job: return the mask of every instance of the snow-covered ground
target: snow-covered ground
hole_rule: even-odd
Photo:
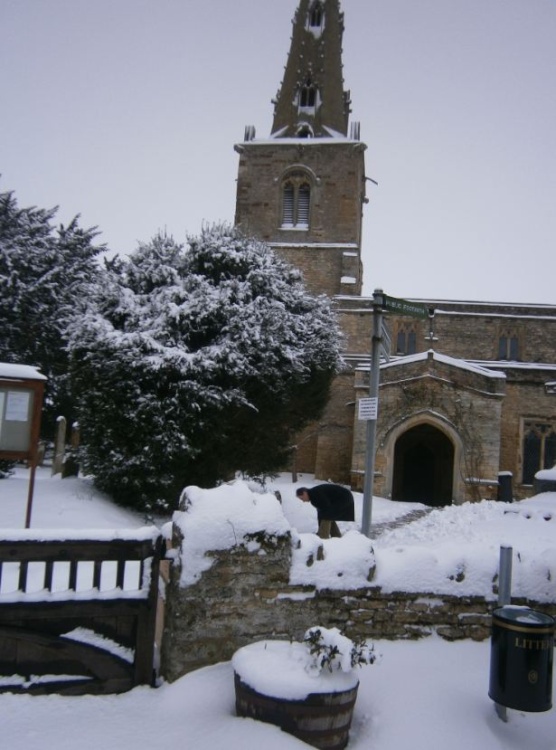
[[[350,750],[470,750],[556,750],[556,717],[554,710],[538,714],[508,710],[509,722],[503,723],[497,716],[488,695],[490,644],[469,642],[447,643],[436,637],[416,642],[375,642],[378,663],[361,668],[359,692],[349,746]],[[159,689],[139,688],[120,696],[65,698],[58,696],[38,697],[5,694],[0,696],[1,744],[14,750],[35,750],[52,747],[61,750],[95,750],[100,746],[128,750],[155,743],[198,750],[229,750],[237,747],[272,750],[308,746],[270,726],[234,716],[233,672],[230,662],[199,670]],[[525,592],[544,601],[556,600],[556,493],[546,493],[534,499],[508,505],[489,502],[435,511],[412,523],[381,534],[372,544],[377,565],[376,582],[388,590],[402,589],[478,593],[491,590],[501,544],[514,547],[514,594]],[[88,480],[51,478],[47,468],[37,474],[31,529],[123,529],[144,526],[144,518],[117,507],[96,492]],[[0,534],[24,527],[28,474],[20,469],[15,476],[0,482]],[[295,487],[285,475],[268,487],[280,490],[285,517],[305,543],[311,543],[316,524],[313,508],[295,499]],[[319,573],[322,579],[349,565],[354,531],[337,540],[325,540],[330,568]],[[387,523],[421,507],[374,498],[373,524]],[[356,495],[357,517],[361,515],[361,496]],[[310,477],[302,477],[300,483],[312,484]]]

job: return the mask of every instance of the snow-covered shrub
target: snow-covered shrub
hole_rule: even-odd
[[[331,672],[335,669],[348,672],[357,666],[361,666],[374,663],[375,659],[374,649],[364,640],[354,642],[345,636],[336,628],[327,629],[319,626],[314,626],[306,631],[303,641],[307,646],[311,657],[306,668],[308,672],[320,673],[324,668]]]
[[[14,473],[15,465],[15,461],[4,460],[0,459],[0,480],[8,477]]]
[[[184,247],[165,235],[157,235],[149,244],[142,244],[128,260],[113,261],[101,288],[83,302],[81,314],[71,328],[72,383],[78,396],[83,465],[95,476],[97,485],[124,503],[142,508],[164,502],[174,508],[184,485],[210,487],[240,471],[253,475],[283,468],[294,433],[319,415],[327,400],[329,385],[340,365],[338,325],[328,299],[307,294],[300,273],[281,261],[268,247],[230,227],[218,226],[206,229]]]

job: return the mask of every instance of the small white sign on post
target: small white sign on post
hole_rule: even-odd
[[[377,420],[378,410],[378,397],[368,397],[366,398],[361,398],[358,402],[358,417],[359,421],[364,421]]]

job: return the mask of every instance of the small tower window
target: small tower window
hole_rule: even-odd
[[[294,229],[308,229],[310,220],[311,187],[304,175],[290,175],[283,185],[282,192],[282,227]]]
[[[296,136],[300,138],[312,138],[314,134],[311,126],[307,123],[301,123],[297,129]]]
[[[312,28],[319,28],[322,26],[323,18],[323,10],[321,2],[315,2],[311,8],[309,12],[309,26]]]
[[[300,108],[307,109],[307,108],[314,109],[316,105],[317,97],[317,90],[309,78],[305,85],[301,88],[299,96],[299,104]]]

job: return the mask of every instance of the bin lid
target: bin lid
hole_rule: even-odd
[[[507,605],[493,610],[493,617],[508,623],[534,628],[539,628],[554,627],[555,623],[554,618],[549,615],[533,610],[527,607],[514,605]]]

